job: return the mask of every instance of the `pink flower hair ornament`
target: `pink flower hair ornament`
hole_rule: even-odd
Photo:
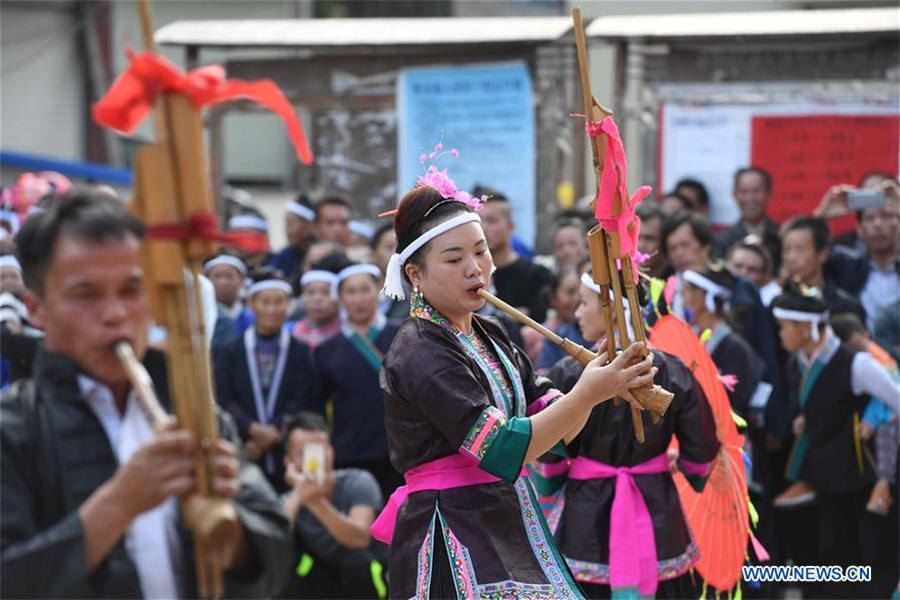
[[[438,170],[436,166],[431,165],[426,172],[417,179],[417,185],[422,186],[429,186],[436,190],[443,198],[455,200],[464,204],[472,208],[476,211],[480,211],[489,196],[485,195],[478,197],[474,197],[467,192],[458,190],[455,183],[447,174],[447,169]]]
[[[435,145],[433,151],[427,154],[423,152],[419,157],[419,163],[424,165],[430,160],[431,164],[425,167],[425,172],[417,178],[416,185],[432,187],[445,199],[458,201],[470,207],[477,212],[481,210],[488,198],[487,194],[479,197],[473,197],[470,193],[458,190],[456,184],[447,174],[447,169],[439,170],[433,163],[439,158],[448,154],[454,158],[458,158],[460,154],[457,149],[452,148],[448,151],[443,151],[442,141]],[[396,214],[397,208],[377,214],[382,217]]]

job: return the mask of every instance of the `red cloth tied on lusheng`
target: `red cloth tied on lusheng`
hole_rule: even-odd
[[[202,239],[217,242],[227,246],[238,248],[247,252],[255,253],[267,251],[269,246],[268,237],[263,233],[251,230],[236,230],[225,232],[219,232],[217,217],[211,213],[197,213],[189,216],[187,222],[181,223],[160,223],[147,226],[146,235],[148,239],[184,241],[191,239]]]
[[[131,64],[116,80],[104,96],[92,108],[92,115],[96,123],[127,133],[132,133],[148,114],[158,94],[164,92],[184,93],[197,108],[237,99],[249,99],[276,113],[286,125],[289,137],[301,162],[311,165],[313,158],[301,124],[292,106],[280,89],[270,78],[252,81],[226,79],[224,69],[217,64],[197,68],[186,73],[160,55],[147,51],[136,54],[130,48],[127,52]]]

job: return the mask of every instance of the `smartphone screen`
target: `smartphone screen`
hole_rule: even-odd
[[[854,211],[885,206],[886,202],[885,194],[882,190],[864,189],[847,190],[847,206],[849,210]]]
[[[320,487],[324,482],[326,455],[326,444],[318,442],[310,442],[303,445],[303,472],[313,475]]]

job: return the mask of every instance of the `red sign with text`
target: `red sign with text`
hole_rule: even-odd
[[[811,215],[829,186],[844,183],[856,186],[864,175],[873,171],[882,171],[896,176],[900,149],[900,117],[889,115],[817,115],[813,116],[758,116],[752,118],[751,149],[751,163],[770,172],[774,182],[773,197],[768,206],[770,219],[780,223],[795,215]],[[833,233],[841,233],[855,227],[855,216],[830,220]]]

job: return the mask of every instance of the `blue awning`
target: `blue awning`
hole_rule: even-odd
[[[101,182],[129,186],[133,183],[133,176],[130,170],[101,164],[75,161],[69,161],[43,156],[5,150],[0,150],[0,167],[16,168],[28,171],[42,171],[47,170],[56,171],[65,175],[95,182]]]

